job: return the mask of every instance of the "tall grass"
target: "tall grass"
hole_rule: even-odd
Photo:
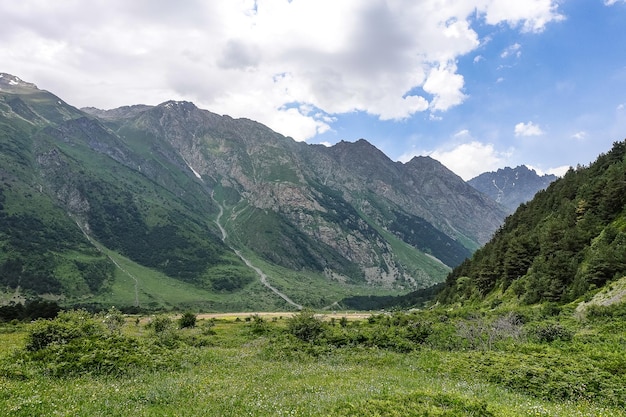
[[[584,365],[575,366],[583,356],[597,355],[589,360],[612,369],[616,378],[624,378],[619,356],[610,356],[620,342],[619,335],[609,334],[607,325],[596,326],[592,323],[563,323],[576,333],[570,341],[538,342],[528,338],[511,340],[502,338],[492,345],[476,343],[474,347],[461,343],[446,349],[443,341],[459,334],[444,336],[444,330],[459,329],[458,324],[476,325],[477,319],[493,323],[492,317],[448,317],[444,323],[442,314],[377,316],[370,320],[324,321],[321,326],[322,332],[304,342],[292,334],[297,325],[306,326],[313,317],[307,311],[303,317],[266,319],[250,316],[242,320],[199,320],[194,328],[177,329],[173,325],[166,334],[156,332],[152,324],[157,318],[129,318],[120,333],[113,329],[117,337],[133,338],[139,344],[152,344],[168,349],[167,357],[175,359],[175,366],[162,367],[140,366],[112,373],[82,372],[52,377],[40,371],[24,349],[30,330],[21,324],[12,332],[0,331],[0,411],[9,416],[320,416],[626,416],[620,401],[619,384],[613,386],[615,397],[606,392],[593,397],[551,397],[505,379],[539,367],[549,369],[551,360],[558,359],[557,367],[567,364],[569,369],[551,369],[566,372],[565,379],[590,377]],[[401,327],[413,320],[431,321],[436,318],[448,328],[434,326],[428,337],[405,352],[378,344],[367,343],[363,335],[380,333],[382,328]],[[338,347],[329,334],[361,334],[352,344]],[[589,332],[596,332],[598,343],[590,342]],[[403,333],[385,332],[391,338]],[[12,329],[12,325],[4,325],[3,329]],[[546,378],[545,385],[555,382]],[[531,386],[532,372],[527,377]]]

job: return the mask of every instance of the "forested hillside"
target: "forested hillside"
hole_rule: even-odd
[[[445,287],[438,297],[439,301],[446,303],[483,299],[489,295],[495,300],[517,297],[522,303],[534,303],[547,301],[570,302],[616,278],[626,276],[626,142],[615,142],[610,152],[601,155],[590,166],[570,169],[564,177],[551,184],[546,190],[538,193],[533,200],[520,206],[517,211],[506,219],[505,223],[487,244],[449,274]]]

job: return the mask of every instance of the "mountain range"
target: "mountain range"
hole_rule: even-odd
[[[77,109],[51,93],[4,72],[0,77],[0,280],[6,297],[41,294],[69,305],[199,308],[221,310],[331,306],[345,296],[401,293],[443,281],[448,272],[486,242],[508,214],[504,208],[430,157],[417,157],[406,163],[394,162],[367,141],[342,142],[330,147],[297,142],[251,120],[218,115],[187,102],[169,101],[156,106],[136,105],[106,111],[93,108]]]
[[[541,176],[537,174],[535,170],[529,168],[524,165],[520,165],[515,168],[506,167],[493,172],[485,172],[476,177],[469,180],[468,184],[485,194],[489,196],[494,200],[508,208],[513,213],[521,204],[531,200],[537,192],[548,187],[548,185],[557,179],[556,175],[546,174]]]

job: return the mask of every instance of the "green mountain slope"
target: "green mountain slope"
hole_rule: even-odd
[[[230,272],[252,281],[249,269],[222,243],[215,225],[205,214],[216,210],[209,198],[197,199],[203,190],[201,185],[164,160],[146,158],[131,148],[97,121],[66,105],[55,96],[26,84],[17,89],[18,96],[4,90],[0,93],[0,146],[2,162],[0,194],[2,223],[0,227],[0,282],[11,290],[16,288],[40,294],[51,293],[65,296],[66,302],[82,302],[87,298],[106,293],[115,282],[116,266],[84,236],[83,231],[107,248],[116,251],[137,263],[200,288],[213,289],[213,283],[225,264],[231,265]],[[9,104],[17,100],[21,103],[17,114]],[[144,171],[154,171],[156,175],[146,176]],[[127,304],[133,303],[133,298],[129,295]]]
[[[626,275],[626,141],[615,143],[611,151],[598,157],[590,166],[570,169],[564,177],[554,182],[544,191],[539,192],[532,201],[522,205],[495,234],[492,240],[454,270],[447,278],[445,287],[438,297],[441,302],[448,303],[488,299],[514,299],[524,303],[553,302],[569,302],[600,288],[616,279]]]
[[[106,111],[90,108],[78,110],[50,93],[9,74],[1,74],[0,87],[0,281],[5,293],[42,294],[60,299],[65,305],[110,304],[156,308],[188,306],[221,309],[286,309],[281,292],[303,305],[325,307],[350,295],[393,295],[441,282],[449,271],[486,241],[505,216],[504,209],[475,190],[431,158],[417,158],[406,164],[394,162],[364,140],[328,148],[295,142],[254,121],[216,115],[187,102],[168,101],[157,106],[132,106]],[[273,288],[261,285],[257,274],[247,263],[263,269]],[[178,281],[180,289],[170,289]]]

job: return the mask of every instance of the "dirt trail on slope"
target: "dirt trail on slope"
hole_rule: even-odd
[[[302,310],[303,306],[296,303],[283,293],[271,285],[268,281],[268,277],[262,270],[255,266],[246,258],[243,255],[239,250],[235,249],[226,242],[228,235],[221,223],[221,219],[223,215],[223,208],[219,202],[213,197],[213,193],[210,194],[213,200],[217,205],[219,209],[218,215],[215,221],[222,235],[222,241],[229,246],[242,261],[250,268],[256,272],[260,279],[260,282],[266,287],[298,310]]]

